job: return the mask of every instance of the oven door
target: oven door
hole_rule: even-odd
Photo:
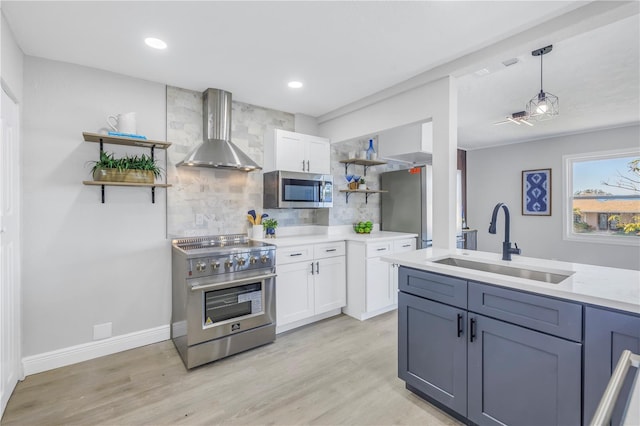
[[[269,274],[254,277],[216,283],[198,282],[190,287],[188,298],[187,317],[188,328],[187,337],[189,346],[227,336],[269,324],[275,324],[275,274]]]

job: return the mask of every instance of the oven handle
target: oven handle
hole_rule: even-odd
[[[227,288],[233,286],[241,285],[246,283],[250,283],[258,281],[262,281],[271,278],[276,277],[277,274],[273,273],[271,274],[261,275],[259,276],[237,280],[211,284],[191,286],[191,291],[197,291],[210,289],[215,288]]]

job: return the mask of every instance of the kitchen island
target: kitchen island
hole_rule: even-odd
[[[462,250],[426,249],[382,258],[387,262],[399,264],[398,328],[398,374],[409,389],[460,419],[478,424],[589,424],[619,356],[624,349],[640,353],[640,272],[636,271],[514,256],[512,261],[503,261],[500,254]],[[624,408],[624,401],[614,409],[613,423],[618,424]],[[627,395],[632,382],[628,379],[620,394]]]

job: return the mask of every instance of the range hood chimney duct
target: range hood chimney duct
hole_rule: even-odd
[[[252,159],[231,142],[231,127],[232,93],[217,89],[207,89],[203,94],[203,135],[204,141],[190,152],[177,166],[192,166],[199,167],[220,168],[243,171],[253,171],[262,169]]]

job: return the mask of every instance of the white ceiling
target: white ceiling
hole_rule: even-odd
[[[588,9],[589,1],[448,1],[259,2],[167,1],[113,2],[2,1],[1,8],[24,54],[98,68],[197,91],[212,87],[231,91],[235,100],[289,112],[325,118],[340,108],[413,78],[443,70],[459,78],[459,146],[469,149],[518,142],[594,128],[618,126],[640,121],[639,94],[639,7],[625,8],[626,19],[616,16],[609,25],[584,23],[599,20],[577,12]],[[539,91],[540,61],[530,55],[533,40],[554,43],[554,50],[544,57],[544,89],[560,97],[560,117],[534,127],[490,124],[523,109],[527,101]],[[566,13],[573,31],[553,31],[556,40],[539,36],[523,37]],[[150,35],[167,41],[168,49],[159,52],[146,47],[142,40]],[[295,91],[285,85],[292,79],[303,81],[305,88]],[[516,56],[521,61],[507,69],[499,62]],[[469,72],[486,67],[493,72],[481,77]],[[508,46],[501,57],[495,46]],[[455,67],[466,56],[465,66]]]

